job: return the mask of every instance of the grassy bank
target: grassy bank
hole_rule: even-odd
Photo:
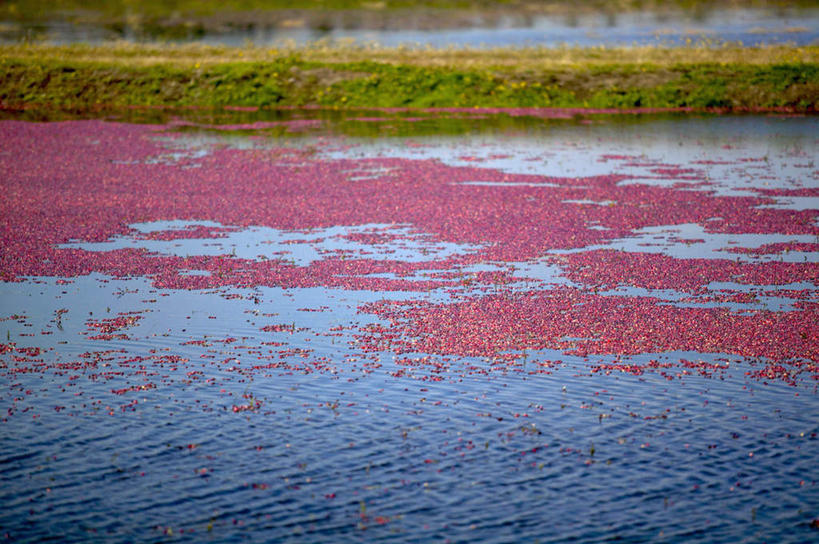
[[[819,110],[819,47],[776,46],[756,48],[725,47],[586,49],[413,50],[402,48],[315,46],[289,50],[187,46],[152,46],[123,44],[106,47],[25,45],[0,47],[0,101],[6,107],[48,106],[67,109],[148,105],[245,106],[309,105],[369,107],[517,107],[674,108],[679,107],[745,109],[789,108],[798,111]]]

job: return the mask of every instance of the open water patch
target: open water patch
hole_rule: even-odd
[[[815,251],[787,251],[771,253],[761,253],[739,250],[755,250],[774,243],[788,244],[811,243],[816,242],[816,237],[811,235],[793,235],[770,233],[756,233],[748,234],[734,233],[728,234],[711,232],[700,224],[686,224],[654,226],[636,230],[626,238],[609,240],[604,244],[569,250],[553,250],[554,254],[562,254],[603,249],[619,251],[662,254],[678,259],[726,259],[742,262],[787,262],[794,263],[809,262],[814,263],[819,262],[819,254]]]
[[[79,249],[95,252],[104,252],[125,249],[142,249],[154,254],[180,257],[229,255],[234,258],[260,261],[278,259],[303,267],[330,256],[414,262],[442,259],[478,251],[481,245],[457,244],[438,240],[408,225],[384,224],[371,224],[304,229],[293,231],[257,226],[243,228],[223,225],[212,221],[192,221],[174,220],[130,225],[137,235],[131,236],[118,236],[106,242],[74,242],[58,245],[59,249]]]
[[[660,116],[643,118],[636,121],[608,120],[590,124],[569,121],[538,127],[533,125],[514,133],[467,135],[456,138],[435,136],[415,137],[402,143],[401,138],[347,139],[348,148],[321,152],[330,157],[372,158],[381,156],[438,160],[453,166],[472,166],[502,171],[509,174],[534,174],[547,177],[578,178],[616,174],[625,175],[622,185],[645,184],[660,186],[688,185],[691,190],[704,190],[727,196],[757,196],[760,190],[792,189],[803,187],[806,180],[816,177],[816,163],[810,150],[815,144],[814,132],[816,121],[810,117],[789,119],[759,116]],[[458,182],[463,185],[488,186],[503,184],[508,187],[551,187],[550,182],[539,180],[500,181],[472,179]],[[791,196],[770,194],[776,200],[763,206],[794,206],[790,209],[804,209],[814,203],[813,198],[805,200]]]

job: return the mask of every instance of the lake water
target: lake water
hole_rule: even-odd
[[[581,116],[558,119],[467,113],[290,111],[210,113],[133,113],[117,118],[36,122],[8,114],[0,123],[0,183],[3,189],[0,277],[0,534],[6,541],[215,542],[597,542],[615,538],[631,542],[805,542],[817,539],[819,427],[817,310],[819,303],[819,122],[811,116]]]
[[[79,42],[100,43],[112,40],[187,42],[241,46],[251,43],[260,47],[307,44],[318,41],[422,47],[621,46],[644,45],[682,46],[694,43],[786,44],[809,45],[819,41],[819,9],[812,7],[781,7],[777,8],[730,8],[683,11],[672,9],[621,12],[569,11],[561,13],[480,12],[376,11],[298,12],[279,15],[275,12],[246,15],[234,14],[220,21],[218,17],[181,21],[174,19],[152,22],[142,21],[135,14],[124,23],[97,21],[89,16],[47,19],[36,23],[0,22],[0,43],[14,43],[24,41],[44,41],[62,44]]]

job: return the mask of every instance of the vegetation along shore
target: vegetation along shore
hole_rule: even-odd
[[[0,46],[0,103],[4,109],[47,107],[59,109],[94,109],[130,106],[217,106],[438,107],[692,108],[737,111],[778,109],[799,112],[815,112],[819,106],[819,46],[798,47],[782,45],[747,47],[736,45],[695,44],[688,47],[432,49],[403,47],[385,48],[373,45],[317,43],[301,47],[277,48],[117,43],[97,46],[25,44]]]

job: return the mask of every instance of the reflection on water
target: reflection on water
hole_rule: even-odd
[[[300,45],[317,41],[375,43],[384,46],[480,47],[533,46],[659,45],[678,46],[695,42],[760,44],[789,43],[808,45],[819,41],[819,8],[743,9],[738,8],[684,12],[673,10],[616,13],[582,12],[555,14],[501,12],[497,13],[405,11],[391,12],[270,12],[248,17],[228,14],[222,21],[217,18],[180,22],[174,20],[154,22],[134,20],[122,23],[89,22],[87,17],[71,21],[53,20],[30,24],[8,21],[0,24],[0,42],[45,41],[56,43],[98,43],[111,40],[189,42],[242,46],[250,42],[257,46]]]
[[[464,126],[464,134],[459,137],[438,136],[425,132],[432,128],[421,123],[403,123],[409,128],[424,132],[406,145],[396,145],[397,137],[348,139],[346,148],[321,152],[331,157],[369,158],[391,156],[419,159],[435,158],[453,166],[478,166],[501,170],[508,173],[578,178],[616,173],[626,176],[621,185],[644,184],[671,186],[682,183],[726,196],[747,196],[756,194],[756,189],[791,189],[816,185],[817,163],[814,156],[816,120],[812,117],[667,115],[663,116],[636,116],[632,119],[601,118],[590,120],[504,120],[511,123],[500,130],[493,130],[491,123],[483,124],[479,118]],[[794,209],[816,209],[819,205],[817,197],[771,195],[772,201],[761,206]],[[554,187],[554,183],[542,180],[510,181],[501,182],[475,179],[459,182],[464,185],[485,186]],[[352,123],[340,122],[350,135],[357,135]],[[393,123],[386,116],[380,124],[382,130]],[[600,152],[601,145],[606,145],[606,152]]]

